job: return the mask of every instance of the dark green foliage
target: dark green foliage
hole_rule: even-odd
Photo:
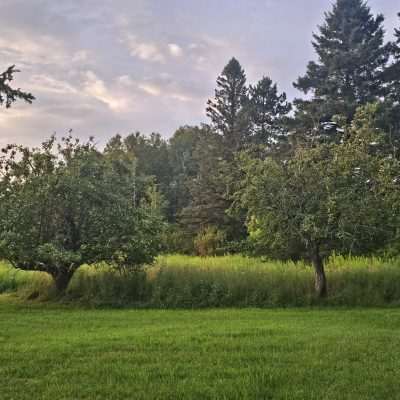
[[[286,93],[278,94],[277,85],[273,83],[271,79],[267,77],[263,77],[255,86],[250,85],[249,90],[249,96],[248,111],[253,139],[253,143],[266,145],[274,147],[281,145],[285,140],[286,132],[284,128],[284,117],[288,114],[291,109],[291,104],[286,101]]]
[[[156,179],[156,184],[159,185],[161,191],[164,193],[169,186],[171,179],[171,169],[169,161],[167,142],[157,133],[152,133],[148,138],[138,132],[127,136],[124,140],[124,143],[128,152],[134,155],[137,161],[137,174],[141,176],[154,176]]]
[[[387,133],[388,139],[390,141],[392,149],[392,155],[398,158],[400,156],[399,152],[400,148],[400,29],[395,29],[395,41],[390,44],[391,50],[392,61],[391,63],[384,72],[385,84],[387,91],[382,108],[384,111],[381,119],[380,124]]]
[[[124,139],[118,134],[110,140],[105,149],[105,152],[112,152],[114,148],[125,154],[125,157],[129,157],[135,161],[136,174],[141,177],[155,177],[155,182],[163,193],[167,193],[171,178],[171,169],[169,161],[168,148],[167,142],[157,133],[153,133],[148,137],[138,133],[127,135]]]
[[[247,98],[246,75],[239,62],[233,57],[223,70],[221,75],[217,79],[217,87],[214,100],[208,100],[207,105],[207,114],[211,120],[213,126],[218,133],[222,135],[225,145],[229,151],[235,151],[240,149],[248,141],[249,131],[249,124],[246,109]]]
[[[12,103],[13,103],[19,99],[21,99],[31,104],[35,97],[30,93],[24,92],[19,89],[14,89],[9,85],[14,78],[14,74],[21,71],[16,69],[14,65],[7,68],[7,70],[0,74],[0,106],[6,105],[4,106],[7,108],[11,107]]]
[[[159,216],[146,207],[135,204],[134,197],[135,190],[134,183],[135,172],[131,165],[105,156],[98,152],[91,143],[82,144],[68,136],[55,152],[55,140],[54,136],[37,149],[30,149],[19,146],[7,146],[1,165],[2,178],[0,186],[0,256],[10,262],[18,269],[45,271],[53,277],[58,291],[64,291],[74,273],[82,264],[105,262],[121,270],[138,268],[145,263],[151,263],[159,248],[157,237],[161,227],[161,222]]]
[[[161,244],[163,253],[168,254],[194,254],[194,233],[189,231],[180,225],[176,224],[169,224],[163,231],[161,238]]]
[[[344,143],[339,145],[327,144],[316,146],[312,148],[298,148],[291,159],[283,161],[268,159],[264,161],[255,159],[247,161],[247,175],[241,200],[247,206],[250,230],[254,239],[267,249],[269,255],[288,257],[293,245],[309,256],[316,270],[316,288],[322,295],[326,295],[326,283],[323,268],[323,258],[334,250],[345,253],[364,254],[379,249],[392,239],[398,225],[399,188],[397,183],[398,163],[377,151],[384,136],[379,134],[372,123],[376,107],[373,105],[360,109]]]
[[[205,257],[206,256],[210,256],[221,255],[224,246],[226,241],[226,237],[224,232],[218,230],[216,227],[208,226],[199,232],[196,236],[194,240],[194,245],[197,255]]]
[[[390,84],[390,89],[389,94],[392,101],[400,101],[400,29],[395,29],[395,41],[391,45],[391,54],[393,58],[391,65],[386,69],[385,74],[386,81]],[[398,15],[400,18],[400,13]]]
[[[295,83],[295,87],[307,94],[311,94],[311,100],[296,100],[298,122],[308,131],[307,135],[321,135],[321,123],[331,122],[334,115],[341,115],[349,122],[352,118],[358,106],[375,101],[384,93],[383,78],[382,74],[388,62],[390,46],[383,44],[384,32],[382,25],[384,19],[382,15],[373,16],[370,9],[363,0],[337,0],[330,12],[326,13],[324,24],[319,27],[319,34],[314,34],[314,40],[313,45],[318,56],[317,62],[312,61],[308,65],[306,74]]]
[[[194,155],[198,169],[197,174],[188,184],[191,200],[188,206],[183,209],[180,215],[179,221],[187,230],[195,235],[202,230],[210,226],[217,226],[226,233],[229,239],[242,235],[244,227],[237,218],[228,215],[227,211],[231,204],[229,189],[230,164],[225,161],[225,150],[223,138],[212,130],[204,130],[198,142]]]
[[[172,171],[172,178],[168,193],[168,198],[170,210],[174,223],[182,210],[190,204],[191,199],[189,185],[198,172],[198,163],[195,155],[198,144],[203,133],[207,131],[207,127],[185,126],[177,130],[169,141],[169,160]]]

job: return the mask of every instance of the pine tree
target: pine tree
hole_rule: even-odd
[[[271,146],[281,142],[285,135],[285,130],[283,126],[283,119],[288,114],[291,109],[291,105],[287,100],[286,93],[278,94],[277,83],[274,84],[269,77],[264,77],[254,86],[250,85],[249,90],[249,98],[248,113],[251,125],[251,130],[254,143]]]
[[[230,168],[232,162],[225,161],[224,157],[225,151],[223,138],[211,129],[207,129],[203,126],[203,131],[197,143],[193,156],[197,165],[197,174],[188,182],[188,186],[190,194],[190,201],[187,207],[183,209],[180,215],[179,222],[185,229],[193,234],[196,234],[209,227],[215,227],[224,232],[228,240],[236,240],[241,238],[245,233],[245,228],[244,223],[235,216],[229,216],[228,210],[232,204],[232,195],[230,192]]]
[[[198,166],[197,174],[189,183],[189,188],[191,200],[188,206],[183,211],[180,218],[180,222],[188,228],[191,232],[196,233],[208,226],[214,226],[223,227],[227,222],[227,216],[225,211],[229,206],[225,193],[225,186],[223,176],[223,172],[221,168],[223,159],[223,145],[221,137],[211,130],[204,130],[201,135],[198,142],[193,156]]]
[[[215,98],[208,100],[206,111],[207,115],[211,120],[214,128],[224,138],[225,144],[230,151],[235,151],[241,148],[246,141],[248,134],[248,121],[245,108],[247,98],[246,75],[239,62],[233,57],[223,70],[221,75],[217,79],[217,88],[215,91]]]
[[[391,45],[391,53],[393,60],[392,64],[389,66],[385,72],[386,81],[389,83],[389,97],[393,102],[400,103],[400,28],[395,30],[395,41]],[[400,13],[398,15],[400,18]]]
[[[32,103],[35,98],[31,93],[24,92],[19,89],[14,89],[9,85],[14,78],[14,74],[20,71],[15,68],[15,65],[8,67],[7,70],[0,74],[0,106],[6,105],[4,107],[9,108],[17,99],[21,99],[28,103]]]
[[[392,148],[392,154],[396,157],[400,157],[400,28],[395,30],[395,42],[390,43],[391,63],[386,69],[384,73],[385,85],[388,91],[384,99],[381,109],[380,128],[386,132]]]
[[[311,100],[296,99],[297,115],[308,128],[320,129],[322,123],[331,121],[334,115],[340,115],[348,121],[352,119],[358,106],[374,101],[383,94],[382,73],[388,61],[389,55],[389,46],[384,44],[383,16],[379,15],[374,18],[368,5],[363,0],[337,0],[331,11],[325,14],[325,23],[319,27],[319,34],[314,34],[313,46],[318,56],[318,62],[311,61],[308,65],[306,74],[298,79],[294,86],[306,94],[311,94]]]

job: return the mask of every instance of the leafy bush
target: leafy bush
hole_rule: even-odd
[[[213,256],[222,253],[222,249],[226,240],[226,236],[224,232],[221,231],[214,227],[207,227],[198,233],[198,234],[194,240],[194,247],[197,255],[204,257],[207,256]]]
[[[185,231],[176,225],[168,225],[164,231],[161,236],[161,246],[164,253],[169,254],[193,254],[194,252],[193,238],[191,234]]]

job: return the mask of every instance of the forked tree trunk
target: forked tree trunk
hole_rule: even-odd
[[[311,257],[312,257],[312,261],[315,272],[315,287],[316,293],[319,298],[325,298],[327,295],[327,282],[324,267],[323,261],[321,257],[318,244],[316,245],[313,250]]]
[[[55,286],[58,294],[60,294],[60,295],[64,294],[69,284],[72,277],[74,271],[62,269],[61,269],[56,271],[56,272],[51,274],[54,280]]]

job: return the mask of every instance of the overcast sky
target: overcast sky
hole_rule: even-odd
[[[10,142],[35,145],[55,132],[61,136],[72,128],[75,135],[85,138],[93,134],[101,146],[116,132],[124,135],[137,130],[147,134],[156,131],[169,138],[180,125],[207,122],[204,111],[207,98],[212,96],[217,76],[230,58],[234,55],[245,68],[249,82],[254,82],[267,74],[292,98],[298,94],[291,84],[305,71],[307,62],[314,57],[311,41],[312,33],[323,20],[323,12],[331,8],[331,0],[51,0],[0,0],[0,71],[14,63],[22,72],[16,76],[15,86],[31,91],[37,98],[33,105],[17,104],[9,110],[0,109],[0,146]],[[369,3],[374,13],[383,13],[386,18],[385,28],[389,39],[398,23],[396,15],[400,8],[397,0],[371,0]]]

